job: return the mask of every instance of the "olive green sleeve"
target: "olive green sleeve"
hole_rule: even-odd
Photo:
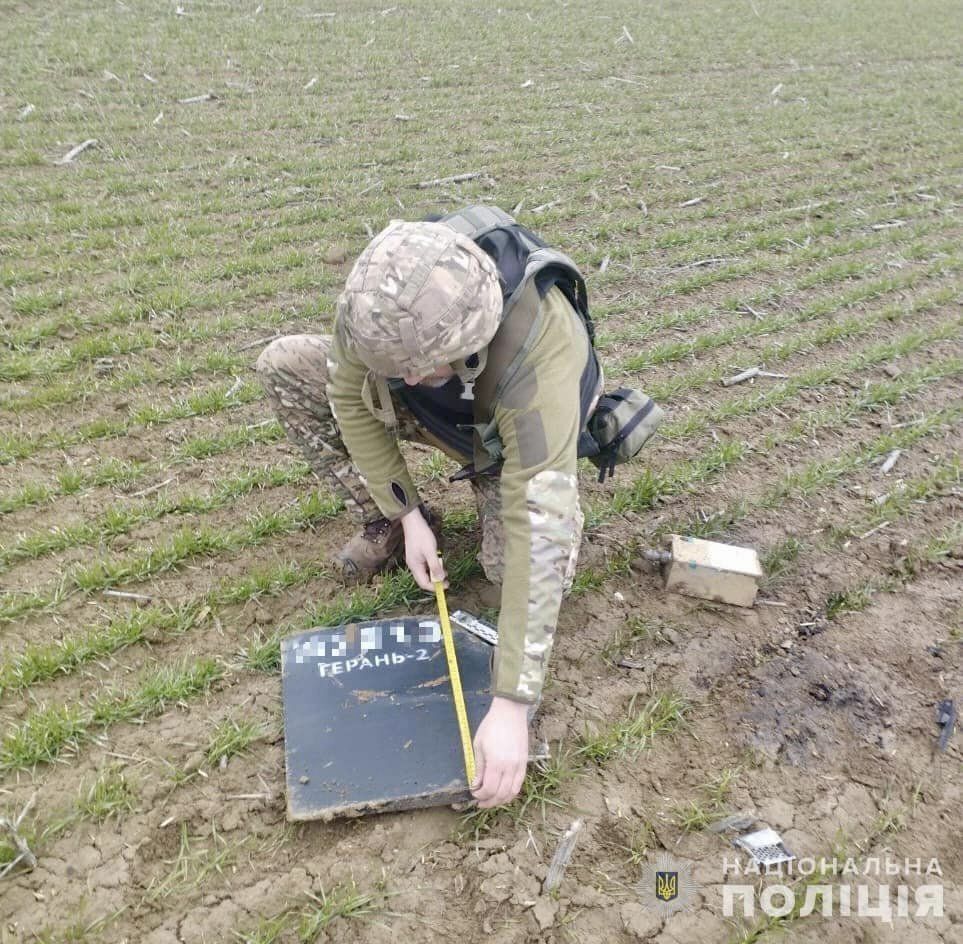
[[[531,704],[539,699],[552,646],[566,574],[577,555],[582,522],[577,489],[577,445],[580,429],[579,381],[588,355],[588,340],[580,319],[557,287],[542,299],[543,320],[539,334],[526,360],[493,411],[505,452],[501,481],[502,518],[505,537],[503,580],[493,694]]]
[[[420,498],[395,438],[381,420],[370,413],[361,394],[368,368],[350,352],[336,329],[334,333],[328,370],[327,397],[349,455],[371,496],[383,514],[390,519],[396,519],[419,505]]]

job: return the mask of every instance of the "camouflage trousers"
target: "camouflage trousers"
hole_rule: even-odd
[[[494,584],[501,585],[504,572],[504,561],[506,544],[501,511],[500,479],[490,476],[481,476],[471,481],[482,533],[479,561],[487,578]],[[584,513],[577,507],[574,522],[575,532],[563,579],[563,593],[570,590],[574,579],[584,523]]]
[[[266,347],[257,360],[255,367],[270,404],[288,438],[299,447],[314,471],[330,490],[366,523],[381,518],[381,513],[369,494],[347,451],[327,400],[328,360],[331,344],[331,337],[320,335],[293,335],[276,339]],[[504,559],[504,534],[501,518],[500,482],[497,477],[483,476],[471,482],[480,521],[482,536],[480,561],[488,580],[501,584]],[[392,397],[400,439],[436,447],[460,463],[466,461],[422,427],[400,399]],[[571,568],[574,573],[574,554]]]
[[[289,439],[299,447],[316,474],[365,524],[382,516],[349,457],[327,399],[329,336],[293,335],[276,339],[267,346],[257,359],[255,369],[272,408]]]

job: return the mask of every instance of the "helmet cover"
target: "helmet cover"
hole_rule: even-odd
[[[454,365],[459,375],[466,374],[465,359],[481,352],[482,356],[474,360],[474,374],[484,365],[484,349],[497,331],[502,312],[503,301],[495,262],[473,241],[443,223],[393,221],[372,240],[355,263],[337,303],[337,326],[348,346],[372,372],[384,377],[427,376],[443,365]]]

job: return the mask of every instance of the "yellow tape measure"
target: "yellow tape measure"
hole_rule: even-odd
[[[434,586],[439,613],[455,708],[462,745],[467,781],[470,788],[475,779],[475,758],[455,649],[453,635],[442,581],[435,581]]]

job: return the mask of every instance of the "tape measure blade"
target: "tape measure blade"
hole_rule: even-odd
[[[453,633],[443,586],[441,582],[435,582],[435,589],[441,624],[457,720],[463,751],[467,781],[470,787],[475,777],[475,762],[472,741],[458,665]]]

